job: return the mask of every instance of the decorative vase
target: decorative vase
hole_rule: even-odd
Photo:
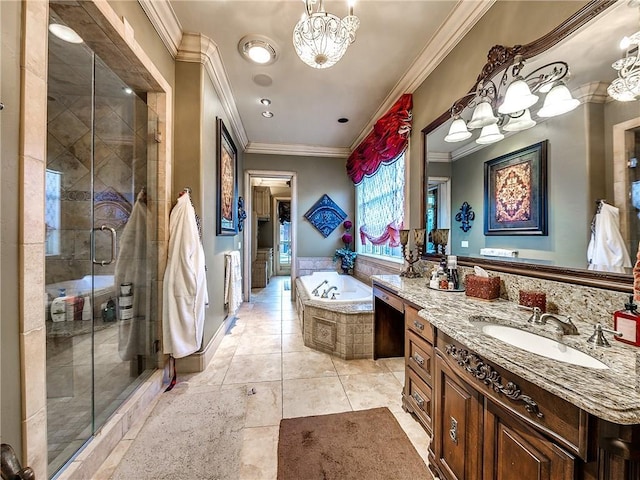
[[[344,274],[349,274],[349,268],[346,264],[346,259],[343,258],[341,262],[341,268]]]

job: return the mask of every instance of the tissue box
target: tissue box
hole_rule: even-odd
[[[480,277],[476,275],[470,274],[465,277],[465,292],[467,296],[488,300],[494,300],[500,297],[500,277],[497,276],[493,277]]]

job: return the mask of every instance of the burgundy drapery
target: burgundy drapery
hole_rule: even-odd
[[[395,247],[400,246],[399,231],[402,227],[402,225],[398,226],[395,221],[386,226],[383,231],[382,234],[376,237],[368,233],[366,229],[366,225],[361,226],[359,230],[362,245],[365,245],[368,239],[373,245],[382,245],[386,243],[391,247]]]
[[[381,164],[394,161],[407,147],[412,121],[412,94],[403,94],[390,110],[377,121],[372,131],[351,154],[347,161],[347,173],[355,184],[359,184],[365,176],[371,176],[377,171]]]

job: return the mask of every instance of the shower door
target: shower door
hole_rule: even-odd
[[[155,136],[158,116],[85,44],[70,43],[49,34],[47,167],[46,178],[45,310],[47,333],[47,420],[49,475],[55,474],[97,431],[155,366],[157,332],[153,290],[157,273],[155,242],[157,215],[151,205],[156,205],[157,151]],[[50,22],[62,23],[52,10]]]

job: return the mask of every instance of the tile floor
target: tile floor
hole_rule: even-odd
[[[224,339],[206,370],[196,374],[184,375],[178,380],[189,382],[189,389],[200,388],[208,390],[234,384],[244,384],[255,389],[255,394],[249,397],[245,422],[239,479],[244,480],[269,480],[277,478],[277,449],[279,422],[283,418],[333,413],[386,406],[392,411],[426,463],[428,435],[411,416],[401,409],[401,392],[404,381],[404,362],[402,358],[371,360],[342,360],[304,346],[301,329],[289,291],[283,288],[288,277],[274,277],[265,289],[252,289],[252,302],[243,304],[238,313],[236,325]],[[141,418],[101,467],[95,478],[99,480],[108,480],[145,420]]]

